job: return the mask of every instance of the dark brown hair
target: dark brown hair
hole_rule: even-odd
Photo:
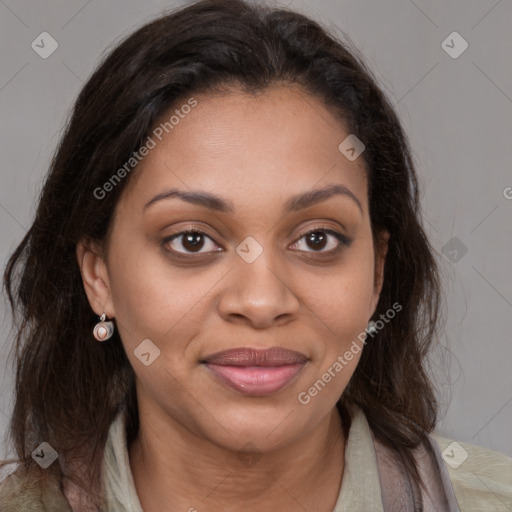
[[[16,323],[15,349],[16,369],[15,403],[9,431],[18,457],[27,467],[33,463],[30,454],[43,440],[50,443],[65,460],[80,459],[87,469],[88,488],[96,487],[108,428],[124,403],[129,407],[129,439],[136,435],[138,420],[133,373],[117,332],[108,344],[98,344],[92,337],[92,326],[98,321],[85,295],[75,252],[77,242],[83,238],[104,241],[118,200],[130,176],[120,182],[101,200],[93,194],[141,147],[157,121],[180,98],[234,85],[248,92],[258,92],[278,82],[299,84],[319,99],[367,146],[362,155],[368,179],[368,196],[373,237],[379,248],[379,235],[386,229],[390,234],[383,287],[374,320],[398,302],[404,309],[367,345],[354,374],[338,405],[346,412],[351,403],[363,408],[374,435],[399,452],[412,476],[420,481],[411,451],[435,427],[438,407],[424,359],[438,332],[440,291],[437,264],[421,223],[418,185],[408,141],[394,110],[347,35],[343,41],[303,14],[234,0],[206,0],[159,17],[127,37],[106,56],[81,91],[54,156],[39,201],[34,222],[8,261],[3,279]],[[64,470],[54,463],[48,471]]]

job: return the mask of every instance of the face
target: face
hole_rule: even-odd
[[[378,303],[385,253],[378,254],[373,245],[367,198],[367,187],[362,157],[350,162],[337,147],[350,134],[320,101],[296,86],[274,87],[253,97],[236,90],[223,94],[196,95],[197,104],[165,135],[138,165],[118,202],[108,238],[108,258],[79,246],[85,287],[93,310],[114,319],[136,377],[140,413],[162,418],[220,446],[236,450],[249,441],[263,451],[286,445],[314,428],[333,411],[362,354],[351,348],[365,328]],[[353,358],[339,360],[349,350]]]

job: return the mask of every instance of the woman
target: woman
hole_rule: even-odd
[[[311,511],[510,510],[512,506],[512,460],[504,455],[431,435],[437,421],[437,403],[424,360],[439,328],[439,280],[433,252],[420,222],[417,182],[408,143],[395,113],[360,57],[310,19],[293,12],[250,5],[238,0],[206,0],[162,17],[136,31],[109,54],[82,90],[50,169],[32,227],[9,260],[4,279],[14,313],[18,311],[16,399],[10,430],[19,460],[0,485],[1,510],[204,511],[306,510]]]

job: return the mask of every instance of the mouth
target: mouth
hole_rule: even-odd
[[[308,360],[306,356],[298,352],[289,350],[279,347],[274,347],[264,350],[260,350],[249,348],[239,348],[214,354],[202,361],[214,377],[227,386],[249,396],[264,396],[273,394],[283,389],[295,379]]]

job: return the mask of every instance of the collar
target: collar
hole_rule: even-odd
[[[126,419],[127,409],[125,406],[118,414],[110,427],[104,453],[103,470],[105,509],[111,512],[143,512],[136,490],[133,477],[130,466],[126,432]]]
[[[354,406],[347,444],[345,448],[345,463],[342,483],[337,501],[333,512],[366,512],[370,510],[374,512],[384,512],[375,450],[369,426],[362,410]],[[143,512],[136,490],[129,460],[126,432],[126,407],[118,413],[110,428],[105,448],[103,473],[104,477],[106,508],[109,512]]]
[[[345,449],[345,456],[342,482],[340,492],[333,512],[384,512],[376,453],[370,428],[363,411],[357,406],[353,405],[351,411],[352,420]]]

